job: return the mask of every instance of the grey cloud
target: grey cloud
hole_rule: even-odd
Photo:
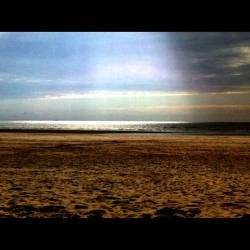
[[[250,60],[250,32],[242,33],[214,32],[208,33],[201,32],[195,33],[192,32],[188,33],[172,33],[168,34],[172,48],[175,52],[176,60],[177,61],[176,66],[180,69],[182,77],[183,88],[204,92],[228,91],[238,89],[249,86],[250,78],[249,68]]]
[[[72,91],[77,92],[92,90],[135,90],[175,91],[222,92],[250,87],[250,49],[250,32],[241,33],[229,32],[186,32],[158,33],[155,37],[148,34],[134,38],[131,34],[126,34],[132,37],[127,44],[123,42],[123,35],[118,32],[115,45],[109,41],[109,35],[104,33],[93,34],[89,33],[53,33],[12,33],[1,37],[0,46],[0,68],[2,72],[0,76],[0,98],[15,98],[19,95],[23,97],[36,97],[47,94]],[[88,77],[100,61],[99,54],[103,56],[105,65],[105,56],[112,54],[109,60],[122,64],[123,59],[130,60],[131,56],[136,63],[138,59],[148,60],[147,53],[152,50],[154,42],[158,49],[156,55],[165,56],[166,66],[159,63],[159,67],[166,68],[173,76],[162,79],[139,80],[141,79],[121,79],[110,83],[100,79],[96,81]],[[138,54],[125,57],[123,47],[127,50],[132,47],[133,53],[137,50]],[[144,43],[142,38],[149,40]]]
[[[208,52],[213,51],[217,49],[221,49],[231,47],[247,44],[249,44],[250,40],[250,32],[174,32],[167,34],[168,38],[171,43],[172,47],[177,50],[185,51],[185,50],[193,52]]]

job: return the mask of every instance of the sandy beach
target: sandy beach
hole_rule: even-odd
[[[136,134],[93,134],[47,133],[16,133],[0,133],[0,218],[8,218],[12,217],[21,218],[237,218],[250,217],[250,136],[176,136]]]

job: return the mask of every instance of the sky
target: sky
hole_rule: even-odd
[[[131,121],[173,121],[218,122],[222,121],[243,122],[250,122],[250,32],[0,32],[0,120],[34,120]]]

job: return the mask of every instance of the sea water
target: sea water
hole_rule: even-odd
[[[244,122],[168,122],[162,121],[158,122],[146,121],[0,121],[0,130],[46,130],[56,130],[79,131],[118,132],[145,133],[177,134],[194,135],[250,135],[250,123]]]

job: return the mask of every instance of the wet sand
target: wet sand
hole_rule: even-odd
[[[250,216],[250,136],[175,136],[135,134],[105,134],[33,133],[0,133],[0,218],[16,217],[21,218],[237,218]]]

